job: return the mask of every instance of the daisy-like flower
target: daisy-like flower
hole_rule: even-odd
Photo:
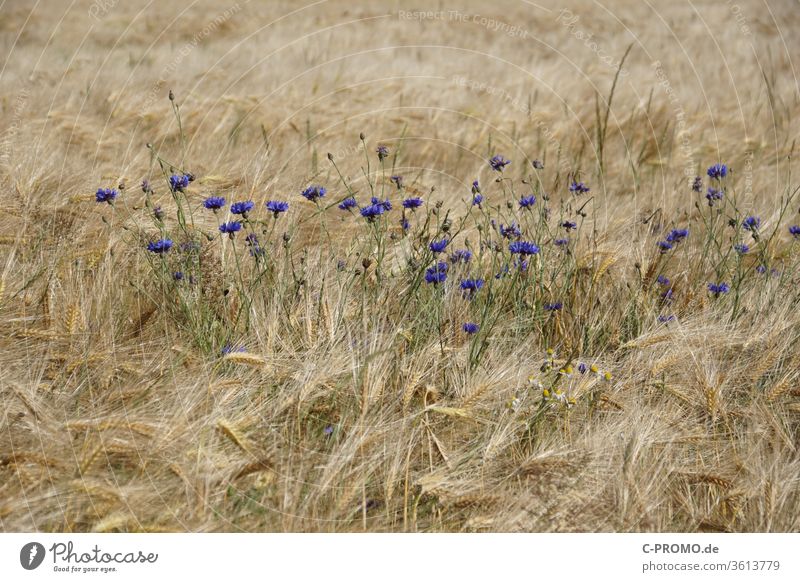
[[[115,199],[118,195],[118,190],[111,188],[99,188],[95,194],[96,202],[101,203],[105,202],[111,205]]]
[[[494,155],[489,161],[490,166],[497,172],[502,172],[506,166],[512,162],[501,155]]]
[[[173,245],[173,241],[169,239],[160,239],[160,240],[148,243],[147,250],[153,253],[158,254],[162,254],[167,253],[171,249]]]

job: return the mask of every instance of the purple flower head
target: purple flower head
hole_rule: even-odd
[[[524,256],[538,254],[540,250],[539,246],[532,242],[522,241],[515,241],[509,244],[509,251],[513,254],[518,254]]]
[[[344,210],[350,210],[358,205],[354,197],[348,197],[343,200],[338,206],[339,209]]]
[[[495,155],[488,161],[493,169],[498,172],[502,172],[505,166],[511,164],[511,161],[507,159],[501,155]]]
[[[163,221],[165,214],[160,205],[156,206],[153,210],[153,216],[156,220]]]
[[[466,249],[460,249],[453,251],[449,259],[453,263],[460,263],[458,262],[468,263],[471,259],[473,255],[472,252]]]
[[[255,204],[251,201],[243,201],[231,204],[230,211],[232,214],[239,215],[246,217],[246,214],[252,210]]]
[[[728,169],[726,165],[717,163],[709,167],[707,171],[708,176],[716,180],[720,180],[725,177],[726,177]]]
[[[445,239],[442,239],[437,241],[432,241],[429,245],[430,250],[435,254],[443,252],[449,244],[449,240]]]
[[[174,280],[179,281],[183,280],[184,276],[184,275],[182,272],[178,271],[176,272],[174,272],[173,275]]]
[[[471,192],[474,194],[479,194],[481,191],[478,179],[472,182]]]
[[[167,253],[171,249],[173,245],[173,241],[169,239],[160,239],[160,240],[148,243],[147,250],[153,253],[158,254],[162,254]]]
[[[417,197],[412,197],[402,201],[402,207],[409,209],[414,210],[422,206],[424,202],[421,198]]]
[[[714,202],[718,201],[723,199],[724,193],[722,190],[713,188],[714,187],[709,187],[707,191],[706,197],[709,203],[709,206],[713,206]]]
[[[174,175],[170,176],[169,180],[170,188],[173,192],[184,192],[188,186],[191,180],[189,174],[185,174],[181,175]]]
[[[323,197],[324,197],[328,190],[322,186],[316,185],[312,185],[307,188],[301,192],[301,195],[310,201],[314,202]]]
[[[679,243],[683,241],[687,237],[689,233],[688,229],[674,229],[666,236],[666,241],[670,243]]]
[[[529,208],[533,206],[536,202],[536,198],[533,194],[529,196],[523,197],[519,200],[519,204],[521,208]]]
[[[577,224],[575,222],[569,221],[564,221],[561,225],[565,230],[569,231],[577,228]]]
[[[401,217],[400,224],[403,230],[403,231],[407,231],[410,227],[410,222],[405,217]]]
[[[657,245],[663,254],[674,248],[672,244],[666,241],[658,241]]]
[[[477,193],[479,194],[475,194],[473,198],[472,203],[473,206],[477,206],[480,208],[484,198],[481,194]]]
[[[765,265],[759,265],[756,267],[756,271],[760,274],[762,274],[766,273],[767,269]]]
[[[509,226],[501,225],[500,224],[499,231],[502,237],[508,239],[521,237],[521,231],[519,227],[516,222],[512,222]]]
[[[441,262],[434,266],[426,269],[425,278],[426,282],[432,284],[437,284],[442,283],[446,280],[448,267],[447,263]]]
[[[670,285],[670,281],[667,277],[663,275],[659,275],[657,278],[657,282],[662,285],[664,286],[668,286]]]
[[[228,343],[221,349],[221,353],[223,356],[232,353],[242,353],[246,352],[246,348],[241,345],[237,346],[231,345],[233,344]]]
[[[715,297],[719,297],[721,294],[725,294],[729,292],[730,288],[727,283],[722,283],[717,284],[708,283],[708,289]]]
[[[582,363],[579,363],[577,367],[578,371],[582,374],[585,374],[588,369],[588,368],[585,363],[581,362]]]
[[[734,248],[738,254],[742,255],[747,254],[750,250],[749,246],[745,244],[738,244],[734,246]]]
[[[226,201],[224,197],[212,196],[205,199],[203,203],[204,207],[215,212],[226,205]]]
[[[698,193],[702,191],[702,180],[700,176],[696,176],[693,181],[691,187],[693,191]]]
[[[669,303],[673,300],[674,292],[672,288],[667,288],[661,295],[662,299],[665,303]]]
[[[238,232],[242,227],[241,222],[235,221],[224,223],[219,226],[219,231],[224,234],[229,234],[232,239],[234,233]]]
[[[800,226],[796,225],[794,225],[789,227],[789,232],[793,237],[797,239],[800,238]]]
[[[561,239],[556,239],[554,240],[554,244],[559,247],[566,246],[569,244],[569,239],[565,238],[559,238]]]
[[[478,332],[479,330],[479,325],[475,323],[469,322],[465,322],[467,323],[464,323],[462,328],[464,332],[470,335],[472,335]]]
[[[361,216],[365,218],[371,222],[384,213],[386,209],[384,205],[380,203],[373,203],[361,209],[360,212]]]
[[[759,217],[755,216],[748,216],[742,223],[742,228],[749,231],[756,234],[760,227],[761,221]]]
[[[387,146],[381,145],[377,147],[376,151],[379,161],[383,161],[385,158],[389,156],[389,150]]]
[[[574,194],[583,194],[589,192],[590,188],[586,186],[583,182],[579,182],[573,181],[568,190]]]
[[[271,201],[266,202],[265,206],[268,211],[273,213],[273,215],[276,219],[281,213],[288,211],[289,203],[284,201],[275,201],[271,200]]]
[[[658,322],[661,323],[667,323],[675,320],[675,316],[673,315],[659,315],[658,318]]]
[[[96,202],[100,203],[105,202],[109,204],[112,204],[118,194],[118,190],[111,188],[99,188],[96,193]]]
[[[557,311],[562,310],[563,306],[563,302],[555,302],[553,303],[548,303],[543,306],[544,310],[549,311]]]
[[[484,279],[461,279],[460,286],[465,298],[472,299],[477,292],[483,287],[484,283]]]
[[[379,205],[383,206],[384,210],[389,211],[392,209],[392,205],[390,201],[387,199],[385,201],[381,201],[376,197],[372,197],[371,200],[371,204],[375,205]]]

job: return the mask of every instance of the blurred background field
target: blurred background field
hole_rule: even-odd
[[[800,100],[796,61],[800,44],[800,5],[797,1],[677,2],[446,2],[429,7],[401,2],[95,2],[6,2],[0,5],[0,444],[0,528],[15,531],[797,531],[800,519],[800,428],[798,244],[787,227],[800,223],[796,154]],[[473,250],[475,269],[500,290],[486,242],[505,243],[489,222],[529,216],[515,202],[528,187],[556,218],[580,222],[559,272],[551,227],[526,217],[524,239],[540,242],[548,283],[518,294],[509,308],[484,288],[474,304],[449,287],[442,295],[408,277],[434,264],[423,251],[449,217],[456,246]],[[195,177],[184,194],[197,232],[200,291],[170,280],[144,246],[160,233],[150,216],[155,205],[165,211],[164,232],[177,233],[176,204],[165,177],[188,171]],[[220,217],[200,207],[208,195],[254,201],[266,233],[271,268],[260,286],[239,271],[254,260],[242,240],[215,236]],[[361,204],[375,188],[393,200],[380,244],[372,246],[370,223],[332,207],[323,222],[299,193],[310,184],[325,185],[330,202],[355,191]],[[707,239],[709,165],[727,163],[726,202],[736,200]],[[747,237],[748,256],[730,253],[749,215],[760,217],[760,237]],[[408,234],[399,223],[403,196],[425,199]],[[689,229],[689,240],[666,256],[655,245],[673,229]],[[481,307],[498,319],[471,338],[461,328]],[[262,206],[268,199],[289,201],[287,216],[272,219]],[[472,218],[475,179],[488,202],[484,218]],[[542,391],[562,381],[575,402],[561,402]],[[735,291],[716,298],[706,285],[738,279]],[[100,187],[119,190],[114,207],[94,202]],[[501,174],[487,163],[496,154],[513,161]],[[573,180],[592,188],[580,198],[568,191]],[[374,151],[380,144],[391,151],[382,170]],[[514,179],[515,197],[495,178]],[[402,192],[388,180],[403,175]]]

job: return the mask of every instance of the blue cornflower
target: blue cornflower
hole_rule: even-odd
[[[715,180],[719,180],[727,175],[727,167],[725,164],[721,164],[717,163],[708,168],[707,172],[708,176]]]
[[[555,239],[554,242],[555,245],[560,247],[563,246],[567,246],[569,243],[569,239],[563,238],[559,239]]]
[[[379,216],[383,214],[386,210],[383,204],[379,203],[374,203],[361,209],[360,212],[361,216],[365,218],[370,222],[375,220]]]
[[[479,194],[481,191],[480,187],[479,182],[478,180],[474,180],[472,184],[471,190],[473,194]]]
[[[673,299],[674,292],[672,288],[671,287],[667,289],[661,294],[663,301],[668,303],[672,301]]]
[[[327,189],[321,186],[317,185],[312,185],[307,188],[301,192],[301,195],[310,201],[314,202],[320,198],[324,197],[327,192]]]
[[[529,195],[531,196],[523,197],[519,200],[519,204],[521,208],[529,208],[534,205],[536,201],[536,197],[533,195]]]
[[[590,191],[590,188],[586,186],[583,182],[579,182],[573,181],[569,187],[569,191],[575,194],[583,194]]]
[[[488,161],[493,169],[498,172],[502,172],[505,166],[511,164],[511,161],[507,159],[501,155],[495,155]]]
[[[179,281],[183,280],[184,276],[184,275],[182,272],[178,271],[179,272],[175,272],[173,275],[174,280]]]
[[[500,224],[499,231],[502,237],[509,239],[513,238],[517,238],[521,236],[521,231],[519,227],[516,222],[512,222],[509,226],[501,225]]]
[[[670,243],[666,241],[659,241],[657,244],[663,254],[673,249],[673,245]]]
[[[327,425],[323,430],[323,434],[327,437],[330,437],[333,433],[335,428],[331,425]]]
[[[509,244],[509,249],[512,254],[529,255],[533,255],[539,253],[540,249],[536,244],[532,242],[522,241],[515,241]]]
[[[458,262],[468,263],[471,259],[473,255],[472,252],[466,249],[458,249],[451,254],[450,261],[454,263],[460,263]]]
[[[730,288],[728,284],[724,283],[714,284],[712,283],[708,284],[708,290],[713,293],[715,297],[719,297],[720,294],[724,294],[729,292]]]
[[[287,211],[289,207],[289,203],[284,201],[271,201],[266,202],[265,206],[268,211],[272,212],[275,218],[280,214]]]
[[[371,204],[376,205],[380,205],[385,209],[383,210],[389,211],[392,209],[392,205],[390,201],[387,199],[385,201],[381,201],[376,197],[372,197],[371,200]]]
[[[394,183],[398,190],[402,188],[404,184],[403,177],[399,175],[394,175],[390,177],[390,181]]]
[[[158,254],[163,254],[167,252],[171,249],[173,245],[173,241],[169,239],[160,239],[160,240],[148,243],[147,248],[148,251]]]
[[[543,308],[547,311],[557,311],[562,309],[563,307],[563,303],[561,302],[556,302],[552,303],[544,304]]]
[[[348,197],[343,200],[338,206],[339,209],[344,210],[350,210],[358,205],[354,197]]]
[[[402,201],[402,207],[413,210],[422,206],[424,202],[421,198],[417,197],[412,197]]]
[[[659,275],[657,278],[657,282],[662,285],[664,286],[668,286],[670,285],[670,281],[667,277],[663,275]]]
[[[470,335],[474,334],[478,332],[480,327],[478,324],[469,322],[464,323],[462,328],[464,332]]]
[[[435,254],[440,253],[444,251],[448,245],[450,241],[446,239],[442,239],[438,241],[432,241],[429,245],[430,250]]]
[[[401,217],[400,224],[403,230],[406,231],[410,228],[410,222],[405,217]]]
[[[738,253],[742,255],[748,253],[750,249],[748,245],[744,244],[739,244],[734,246],[734,248]]]
[[[568,231],[572,230],[577,228],[577,224],[575,222],[569,221],[565,221],[560,225]]]
[[[709,187],[707,191],[706,197],[709,203],[709,206],[713,206],[714,202],[720,200],[724,197],[724,193],[722,190],[713,188],[714,187]]]
[[[203,204],[205,208],[215,211],[225,206],[226,202],[224,197],[211,196],[206,199]]]
[[[381,145],[377,147],[376,152],[380,161],[383,161],[385,158],[389,156],[389,150],[387,146]]]
[[[475,294],[483,287],[484,283],[484,279],[463,279],[460,283],[460,287],[463,292],[465,297],[472,299]]]
[[[169,180],[170,188],[173,192],[183,192],[188,186],[190,181],[190,177],[187,173],[182,175],[174,175],[170,176]]]
[[[231,237],[242,228],[241,222],[235,221],[224,223],[219,226],[219,231],[224,234],[229,234]]]
[[[800,238],[800,226],[796,225],[794,225],[789,227],[789,233],[795,238]]]
[[[677,243],[682,242],[683,239],[687,237],[689,233],[688,229],[674,229],[666,236],[666,241],[670,243]]]
[[[693,181],[691,187],[693,191],[698,193],[702,191],[702,180],[700,176],[696,176]]]
[[[544,164],[540,160],[536,159],[532,161],[532,166],[537,170],[545,169],[544,168]]]
[[[767,269],[767,267],[766,266],[762,264],[763,265],[759,265],[756,267],[756,271],[760,274],[762,274],[766,273]]]
[[[118,194],[118,190],[111,188],[99,188],[96,193],[96,202],[100,203],[105,202],[109,204],[112,204]]]
[[[582,363],[579,363],[577,367],[578,371],[582,374],[585,374],[588,369],[589,369],[585,363],[581,362]]]
[[[446,280],[448,267],[447,263],[440,262],[434,266],[427,269],[425,275],[426,282],[434,284],[442,283]]]
[[[742,223],[742,228],[749,231],[756,234],[760,226],[761,221],[759,217],[755,216],[748,216]]]
[[[239,215],[246,217],[246,214],[252,210],[255,204],[251,201],[243,201],[231,204],[230,211],[232,214]]]
[[[657,320],[661,323],[665,323],[676,320],[674,315],[673,315],[659,315]]]
[[[190,253],[199,252],[201,249],[201,245],[196,241],[187,241],[180,244],[179,247],[180,252],[185,253]]]
[[[475,194],[472,201],[472,205],[480,207],[484,199],[483,195],[479,193]]]
[[[165,214],[160,205],[157,205],[153,210],[153,216],[156,220],[161,221],[163,221]]]
[[[221,349],[221,353],[223,356],[232,353],[242,353],[246,352],[245,346],[233,346],[232,344],[228,343]]]

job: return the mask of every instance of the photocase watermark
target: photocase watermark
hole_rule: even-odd
[[[585,46],[591,51],[595,53],[599,60],[615,70],[619,70],[619,76],[624,77],[630,73],[624,68],[620,68],[621,62],[605,52],[601,46],[593,39],[593,33],[585,31],[577,27],[581,16],[573,14],[569,9],[561,9],[556,18],[556,21],[567,28],[572,36],[579,40],[583,41]]]
[[[754,152],[751,150],[746,150],[743,169],[743,179],[744,177],[743,187],[744,193],[749,196],[753,191],[753,170]]]
[[[753,36],[747,20],[740,6],[734,3],[730,0],[726,0],[726,2],[737,23],[742,34],[748,37]]]
[[[465,13],[457,10],[419,11],[406,11],[400,10],[398,14],[399,19],[403,20],[424,21],[444,21],[476,24],[494,32],[500,32],[508,36],[524,39],[529,37],[529,31],[519,26],[510,24],[506,22],[477,14]]]
[[[550,148],[557,152],[561,150],[561,142],[556,138],[552,129],[537,113],[533,111],[529,104],[510,94],[506,89],[484,82],[458,75],[454,75],[451,82],[458,87],[500,98],[512,108],[527,115],[541,133]],[[563,172],[570,172],[569,162],[566,157],[562,157],[559,164]]]
[[[696,174],[695,170],[696,166],[694,159],[694,150],[689,139],[689,132],[687,128],[685,111],[680,103],[679,99],[664,71],[660,61],[655,61],[651,64],[654,67],[656,76],[660,85],[664,90],[671,105],[672,105],[676,120],[675,131],[680,142],[679,147],[685,161],[683,172],[684,175],[690,183],[694,178]]]
[[[0,139],[0,165],[7,165],[10,160],[12,144],[19,132],[21,125],[21,120],[31,93],[27,87],[23,87],[17,95],[15,99],[11,117],[11,122],[2,135]]]
[[[220,14],[200,30],[193,35],[192,39],[184,44],[177,52],[177,56],[167,65],[162,69],[159,75],[159,80],[154,83],[146,98],[144,103],[140,110],[140,116],[143,117],[149,109],[158,98],[160,92],[169,81],[175,74],[183,61],[203,40],[212,34],[221,26],[242,9],[238,2]]]
[[[21,567],[27,570],[34,570],[41,566],[48,555],[52,560],[52,568],[53,572],[76,573],[105,573],[116,572],[120,570],[119,565],[152,564],[157,562],[160,554],[141,550],[131,551],[106,551],[96,544],[88,549],[77,549],[72,541],[54,543],[48,550],[40,542],[30,542],[21,547],[19,559]]]
[[[90,6],[88,12],[89,16],[98,21],[105,17],[117,4],[119,0],[95,0]]]

